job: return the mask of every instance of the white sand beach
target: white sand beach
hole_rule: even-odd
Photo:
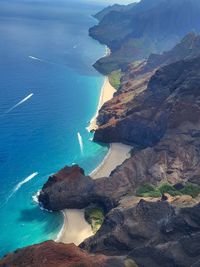
[[[101,93],[98,105],[97,112],[93,118],[92,118],[88,127],[87,128],[88,131],[95,131],[97,128],[96,119],[98,115],[98,112],[103,105],[105,103],[111,99],[116,91],[116,90],[110,83],[108,78],[105,78],[105,80],[101,90]]]
[[[112,143],[111,145],[110,143],[110,148],[108,153],[101,164],[90,174],[93,179],[96,179],[101,177],[105,177],[109,176],[112,171],[118,166],[122,164],[126,159],[130,157],[130,153],[129,153],[132,147],[130,146],[119,143]]]

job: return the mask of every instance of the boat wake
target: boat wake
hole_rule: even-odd
[[[47,60],[32,56],[28,56],[30,59],[44,63],[54,65],[60,66],[62,64],[60,64],[53,62]]]
[[[83,140],[81,135],[78,131],[77,135],[80,148],[81,154],[83,154]]]
[[[43,62],[44,60],[41,59],[33,56],[28,56],[29,58],[35,60]]]
[[[8,197],[6,202],[8,202],[8,201],[21,187],[21,186],[25,184],[31,180],[36,176],[38,175],[38,172],[36,172],[30,175],[20,182],[15,186],[12,192]]]
[[[33,93],[30,94],[26,97],[20,101],[16,104],[1,115],[2,116],[4,116],[19,106],[25,102],[33,96]]]
[[[36,172],[27,177],[22,181],[17,184],[13,191],[14,193],[20,189],[22,185],[28,182],[36,176],[38,175],[38,172]]]

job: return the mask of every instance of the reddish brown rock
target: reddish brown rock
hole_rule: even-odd
[[[43,207],[47,209],[56,211],[57,210],[61,210],[67,208],[83,208],[88,205],[91,201],[88,192],[93,192],[94,182],[90,177],[84,175],[84,171],[76,165],[71,167],[67,167],[67,166],[57,173],[50,177],[46,183],[43,187],[41,192],[39,196],[39,202],[42,203]]]
[[[91,255],[84,251],[80,249],[73,244],[65,245],[67,244],[56,243],[52,241],[48,241],[46,242],[17,250],[13,253],[9,254],[3,258],[0,262],[0,267],[95,267],[125,267],[122,259],[115,257],[109,257],[102,255]]]

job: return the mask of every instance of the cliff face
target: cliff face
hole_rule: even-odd
[[[198,126],[199,118],[199,88],[200,58],[196,58],[189,60],[183,60],[169,65],[157,70],[150,80],[146,88],[145,85],[150,77],[146,74],[141,77],[149,77],[139,84],[139,88],[134,86],[125,91],[122,87],[120,92],[116,94],[114,98],[103,106],[99,114],[98,121],[99,127],[95,133],[94,140],[107,143],[114,142],[118,142],[136,144],[143,147],[152,146],[156,144],[163,137],[167,130],[174,129],[181,127],[185,127],[189,123],[195,124],[194,129],[199,130]],[[141,76],[134,79],[137,83]],[[194,113],[198,116],[193,116]]]
[[[114,267],[112,266],[121,267],[125,266],[124,261],[118,257],[107,257],[103,255],[91,255],[72,244],[67,245],[59,243],[56,243],[52,241],[48,241],[43,243],[15,251],[13,254],[9,254],[3,258],[0,262],[0,267],[79,267],[94,267],[92,266],[101,267]]]
[[[81,244],[81,247],[95,253],[103,252],[110,255],[128,255],[129,258],[134,258],[138,266],[147,267],[151,266],[154,267],[173,267],[177,266],[186,267],[198,265],[200,258],[200,228],[199,219],[200,206],[199,204],[193,207],[177,209],[166,202],[148,202],[141,200],[138,204],[126,207],[119,207],[113,210],[108,214],[102,227],[95,236],[90,238]]]
[[[159,53],[173,47],[184,35],[193,30],[199,33],[200,29],[199,14],[200,16],[200,4],[198,0],[158,0],[150,0],[152,1],[143,0],[132,7],[127,8],[110,8],[109,12],[101,13],[99,24],[90,29],[89,33],[92,37],[109,46],[112,52],[110,56],[102,58],[95,63],[95,68],[104,74],[108,74],[114,70],[122,68],[132,61],[147,58],[152,53]]]

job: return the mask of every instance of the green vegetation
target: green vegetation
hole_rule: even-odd
[[[162,196],[161,192],[158,190],[153,186],[149,184],[145,184],[139,188],[136,194],[138,195],[136,196],[145,197],[153,197],[157,198]]]
[[[122,73],[120,69],[112,72],[111,73],[109,76],[109,81],[112,86],[117,90],[118,90],[121,84],[121,81]]]
[[[90,205],[85,211],[85,218],[90,225],[91,225],[93,233],[95,234],[100,228],[103,223],[104,219],[104,210],[102,208],[95,205]]]
[[[157,187],[152,186],[154,185],[146,184],[143,185],[137,190],[136,195],[140,197],[153,197],[158,198],[162,196],[162,194],[167,193],[171,195],[172,196],[185,195],[189,195],[193,197],[193,198],[197,197],[200,193],[200,186],[188,183],[184,185],[182,189],[178,190],[172,185],[167,183],[165,183]]]
[[[200,193],[200,186],[199,186],[192,184],[186,184],[184,188],[180,190],[181,193],[185,195],[189,195],[193,197],[193,198],[197,197]]]
[[[161,193],[162,194],[167,193],[171,195],[172,196],[182,195],[180,191],[176,190],[173,185],[167,184],[169,183],[165,183],[161,185],[158,189]]]

